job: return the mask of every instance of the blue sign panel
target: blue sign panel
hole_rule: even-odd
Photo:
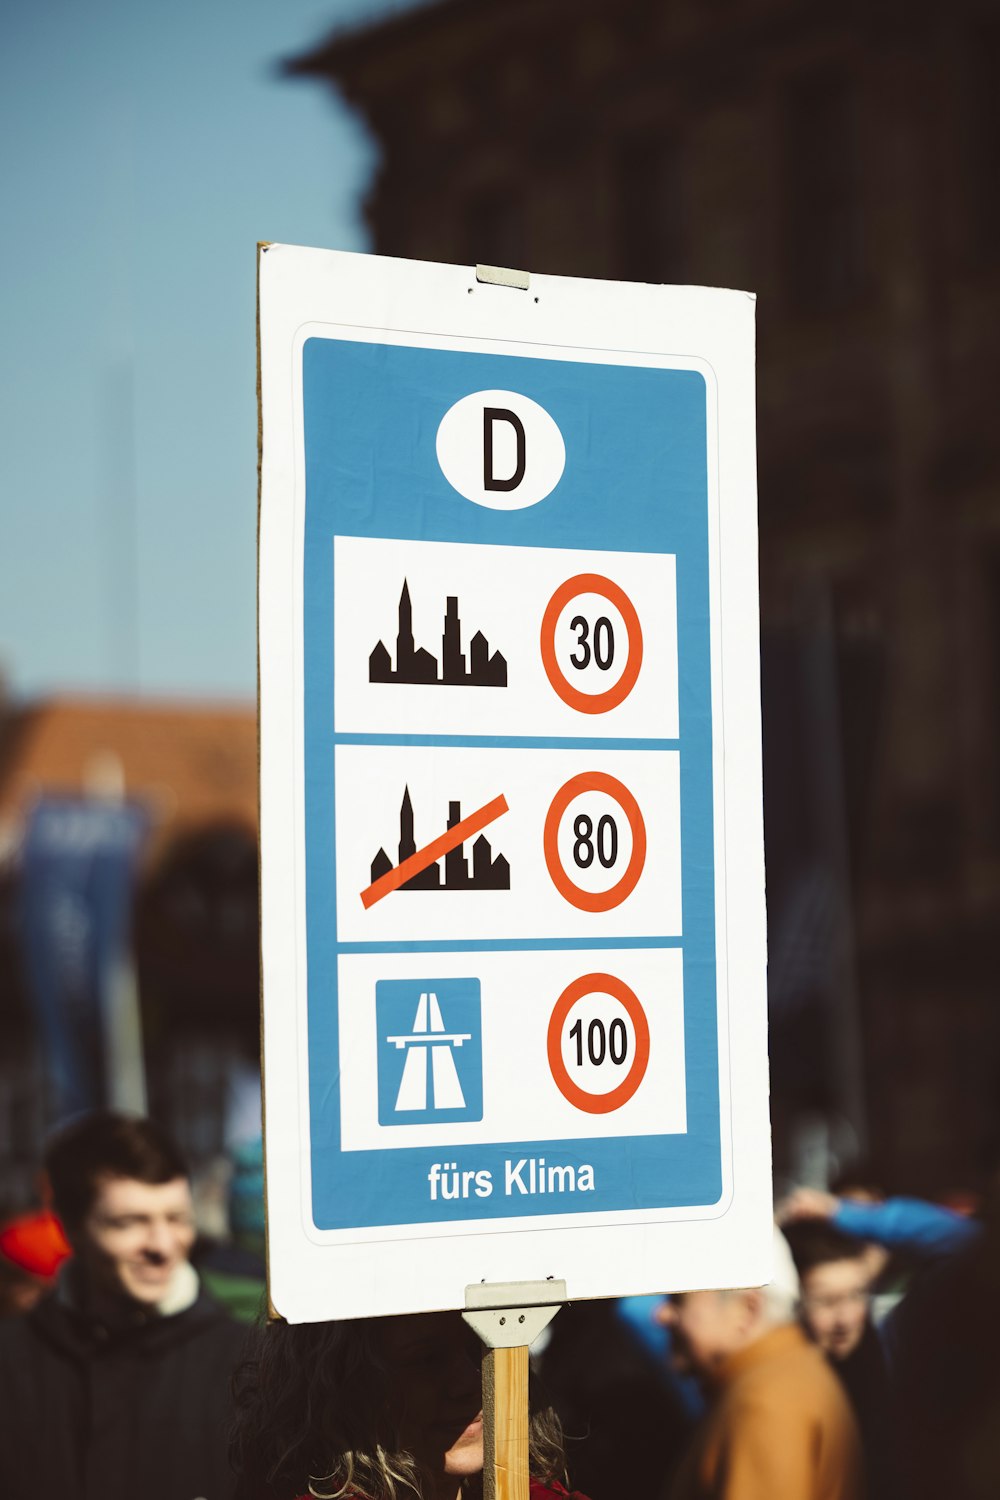
[[[376,982],[376,1020],[378,1032],[378,1117],[380,1125],[435,1124],[482,1120],[483,1104],[480,987],[478,979],[385,980]]]
[[[305,861],[312,1219],[317,1231],[709,1206],[722,1196],[716,959],[708,384],[697,363],[500,354],[425,342],[419,347],[360,334],[307,337],[302,350],[305,511],[303,602]]]

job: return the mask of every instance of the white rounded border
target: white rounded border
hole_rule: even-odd
[[[462,1306],[467,1282],[564,1278],[571,1298],[763,1283],[771,1276],[771,1230],[760,745],[754,386],[754,297],[743,292],[532,277],[531,298],[509,288],[471,284],[468,269],[271,244],[260,251],[260,368],[263,411],[259,569],[262,952],[267,1188],[272,1301],[291,1322]],[[302,585],[304,455],[301,419],[301,344],[313,335],[596,363],[699,370],[707,380],[710,588],[713,686],[717,957],[723,1194],[717,1203],[685,1209],[567,1215],[321,1233],[312,1226],[309,1181],[304,879]],[[727,1005],[730,988],[741,997],[738,1009]]]

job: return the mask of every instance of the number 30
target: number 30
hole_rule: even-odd
[[[610,620],[605,616],[600,616],[594,625],[593,640],[593,652],[588,638],[590,631],[589,621],[583,615],[576,615],[571,622],[570,629],[577,631],[577,643],[578,651],[571,654],[569,660],[576,669],[583,670],[588,666],[592,654],[598,668],[606,672],[612,665],[614,658],[614,631]]]

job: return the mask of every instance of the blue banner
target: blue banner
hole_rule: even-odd
[[[20,887],[20,922],[23,956],[29,994],[60,1116],[104,1105],[107,1093],[104,1063],[105,1004],[114,967],[126,951],[135,865],[149,818],[140,806],[70,798],[45,798],[37,803],[29,816],[23,848]]]

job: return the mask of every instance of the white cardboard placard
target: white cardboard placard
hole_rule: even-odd
[[[260,249],[261,475],[259,602],[263,1016],[270,1297],[290,1322],[461,1307],[470,1283],[564,1278],[570,1298],[763,1283],[770,1277],[771,1227],[760,742],[754,388],[754,297],[743,292],[532,277],[528,288],[478,283],[473,269],[273,245]]]

